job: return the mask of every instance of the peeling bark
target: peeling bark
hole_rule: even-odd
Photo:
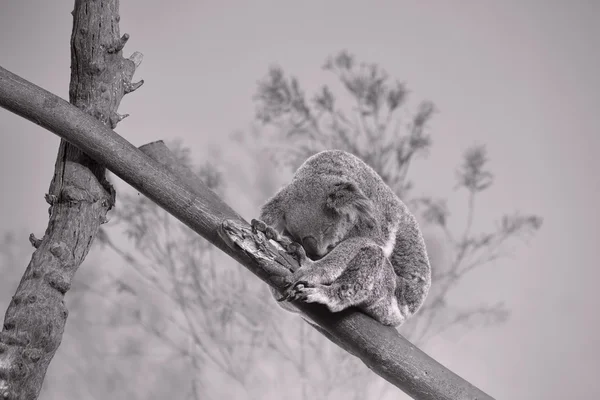
[[[106,222],[106,214],[114,204],[114,190],[105,177],[105,167],[97,163],[71,143],[61,140],[52,181],[46,199],[50,206],[50,218],[44,237],[40,240],[31,235],[29,240],[36,249],[6,312],[0,339],[0,399],[35,399],[39,394],[47,368],[60,344],[68,314],[64,301],[64,295],[69,290],[74,274],[85,258],[101,224]],[[144,82],[132,83],[131,79],[142,56],[137,52],[129,59],[123,59],[121,51],[129,36],[119,36],[119,0],[75,0],[74,19],[71,41],[71,78],[69,96],[71,103],[113,129],[125,116],[116,113],[123,95],[138,88]],[[53,104],[43,104],[49,108]]]

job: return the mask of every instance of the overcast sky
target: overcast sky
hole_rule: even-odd
[[[345,48],[364,61],[376,62],[409,86],[412,100],[431,99],[440,111],[431,126],[435,144],[427,161],[420,163],[412,177],[421,192],[442,195],[452,192],[455,168],[465,147],[486,143],[496,179],[494,187],[484,194],[477,218],[485,228],[502,212],[519,210],[544,216],[544,226],[528,247],[520,247],[515,259],[502,261],[468,279],[461,302],[505,301],[512,311],[511,318],[501,326],[477,329],[462,335],[445,334],[431,341],[427,348],[429,354],[497,399],[600,399],[600,334],[598,246],[599,237],[600,171],[600,1],[544,1],[348,1],[184,1],[130,0],[121,2],[121,32],[132,35],[124,53],[139,51],[146,55],[136,77],[147,81],[142,89],[125,98],[119,112],[132,114],[116,130],[136,145],[159,139],[182,138],[200,158],[206,145],[225,146],[228,133],[247,128],[255,113],[252,98],[257,82],[274,62],[299,78],[309,92],[329,79],[320,67],[327,56]],[[0,65],[65,99],[68,95],[72,1],[3,0],[0,4]],[[54,135],[6,111],[0,109],[0,232],[25,230],[41,234],[47,223],[47,206],[43,200],[51,178],[58,141]],[[5,302],[13,293],[0,293]]]

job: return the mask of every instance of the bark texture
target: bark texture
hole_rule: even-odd
[[[50,220],[42,240],[30,235],[30,241],[36,249],[5,314],[3,330],[0,334],[0,399],[35,399],[39,395],[47,368],[60,344],[68,313],[64,303],[64,295],[69,290],[73,276],[85,258],[101,224],[106,221],[106,214],[114,203],[114,191],[105,178],[105,167],[65,140],[61,140],[52,181],[46,199],[50,206]],[[129,35],[119,36],[119,0],[75,0],[74,19],[71,41],[71,78],[69,94],[71,103],[113,129],[123,117],[116,112],[123,95],[139,87],[142,83],[132,84],[131,79],[141,56],[137,54],[130,59],[123,59],[121,51]]]

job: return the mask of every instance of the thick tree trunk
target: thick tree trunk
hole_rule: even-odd
[[[50,205],[50,220],[43,239],[39,240],[31,235],[30,240],[36,249],[7,310],[0,339],[0,397],[7,399],[35,399],[39,394],[47,368],[60,344],[68,312],[64,303],[64,296],[71,284],[73,276],[85,258],[101,224],[106,221],[106,213],[114,205],[114,191],[105,178],[105,169],[72,144],[61,140],[52,181],[46,199]],[[131,79],[141,56],[137,55],[131,60],[123,59],[121,51],[129,36],[119,36],[119,0],[75,0],[74,19],[71,43],[71,78],[69,94],[71,103],[113,129],[123,117],[115,113],[123,95],[136,89],[142,83],[132,84]]]

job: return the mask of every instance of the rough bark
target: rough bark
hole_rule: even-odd
[[[0,106],[42,126],[74,144],[105,165],[113,172],[192,229],[239,262],[272,287],[280,288],[282,274],[286,275],[294,266],[260,235],[252,234],[249,225],[214,193],[199,181],[195,182],[178,176],[142,152],[116,133],[63,100],[9,72],[0,68]],[[333,315],[318,305],[296,304],[303,313],[321,326],[317,329],[334,342],[358,357],[372,370],[414,398],[424,400],[484,400],[492,398],[432,359],[405,339],[393,328],[383,326],[360,312],[348,310]]]
[[[106,213],[114,203],[114,191],[105,178],[105,167],[65,140],[61,140],[56,161],[54,174],[46,199],[50,206],[50,218],[44,237],[40,240],[31,235],[29,240],[36,249],[6,312],[0,340],[0,395],[5,399],[35,399],[39,394],[47,368],[60,344],[68,313],[64,303],[64,295],[69,290],[73,276],[85,258],[101,224],[105,222]],[[141,56],[137,54],[130,60],[123,59],[121,51],[129,36],[119,36],[118,0],[87,1],[76,0],[73,14],[74,20],[71,41],[71,78],[69,96],[72,104],[112,128],[124,117],[115,113],[124,94],[132,91],[142,83],[132,84],[131,79]]]

